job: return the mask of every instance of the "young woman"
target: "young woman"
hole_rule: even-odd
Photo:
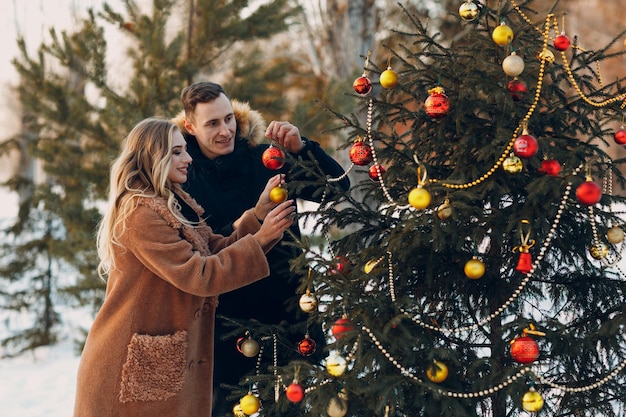
[[[98,231],[97,242],[100,259],[99,273],[107,278],[106,297],[87,338],[78,373],[74,417],[135,417],[210,416],[211,408],[215,311],[219,294],[236,289],[266,277],[270,270],[265,255],[292,224],[294,210],[293,199],[277,205],[269,201],[269,190],[283,181],[280,174],[271,178],[256,205],[241,216],[236,229],[230,237],[214,234],[202,219],[203,211],[179,185],[187,180],[187,170],[192,161],[182,135],[176,126],[165,120],[149,118],[134,127],[122,144],[121,153],[112,166],[108,205]],[[182,210],[194,213],[189,219],[182,216]]]

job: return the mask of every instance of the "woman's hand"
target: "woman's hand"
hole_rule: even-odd
[[[279,174],[274,176],[269,179],[256,204],[254,210],[255,215],[259,221],[263,222],[266,217],[271,210],[276,207],[276,203],[275,203],[270,200],[270,193],[271,189],[285,183],[284,178],[284,174]]]
[[[266,246],[282,238],[284,231],[293,224],[295,216],[295,209],[294,200],[288,200],[279,204],[267,214],[259,230],[254,235],[264,250],[270,249]]]

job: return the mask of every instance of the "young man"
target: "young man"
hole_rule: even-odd
[[[309,185],[289,193],[289,198],[319,201],[323,193],[319,188],[326,186],[318,179],[327,177],[341,179],[337,184],[345,191],[350,185],[344,169],[315,142],[301,136],[298,127],[283,121],[273,121],[266,127],[262,116],[247,105],[230,99],[221,85],[210,82],[199,82],[185,88],[181,95],[183,111],[175,120],[187,140],[189,152],[193,158],[185,188],[205,211],[206,221],[216,233],[229,235],[236,226],[236,221],[247,208],[253,206],[269,178],[279,173],[284,174],[286,182],[305,180]],[[289,261],[300,254],[294,246],[277,244],[268,254],[271,274],[267,279],[235,291],[220,295],[217,314],[235,320],[257,320],[261,323],[276,325],[284,321],[296,326],[295,334],[281,335],[278,355],[295,351],[295,344],[303,339],[307,331],[306,317],[302,316],[298,308],[299,295],[296,291],[299,278],[289,271]],[[233,331],[233,327],[218,317],[215,335],[215,397],[214,417],[230,416],[235,402],[224,399],[230,391],[221,389],[219,384],[237,385],[244,376],[254,372],[256,358],[247,358],[237,351],[235,339],[222,340],[224,335]],[[312,157],[323,171],[316,176],[289,163],[289,157],[284,167],[278,170],[270,170],[263,164],[262,155],[273,139],[294,157],[309,161]],[[292,230],[297,237],[301,234],[295,221]],[[272,352],[265,351],[270,359]]]

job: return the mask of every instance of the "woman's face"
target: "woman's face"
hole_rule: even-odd
[[[188,152],[187,153],[186,143],[180,131],[176,130],[173,134],[172,148],[171,151],[172,157],[170,169],[168,176],[168,179],[173,183],[177,183],[181,184],[187,181],[188,166],[192,163],[192,159]]]

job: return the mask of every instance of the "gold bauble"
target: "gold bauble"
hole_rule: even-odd
[[[431,195],[427,190],[420,186],[419,186],[410,191],[408,197],[408,201],[411,206],[417,209],[424,209],[428,207],[431,201]]]
[[[259,353],[260,349],[258,342],[251,338],[248,338],[242,342],[241,345],[241,352],[242,352],[244,356],[251,358],[255,356]]]
[[[538,57],[541,61],[541,59],[545,59],[546,63],[551,64],[555,61],[555,57],[552,51],[545,49],[538,54]]]
[[[521,159],[516,155],[512,154],[505,159],[502,166],[504,171],[508,173],[513,174],[521,172],[523,168],[523,164]]]
[[[514,35],[513,30],[503,22],[493,30],[492,34],[492,38],[494,42],[498,45],[504,46],[508,44],[513,41]]]
[[[232,411],[234,416],[237,417],[247,417],[245,413],[243,411],[240,404],[238,403],[233,407]]]
[[[340,355],[336,352],[332,352],[326,359],[326,368],[329,374],[336,377],[343,375],[346,369],[347,365],[346,359]]]
[[[475,257],[466,262],[464,269],[464,271],[467,277],[471,279],[478,279],[482,277],[485,272],[485,267],[484,263]]]
[[[459,14],[462,19],[466,21],[471,21],[475,19],[479,13],[479,9],[477,5],[471,0],[466,0],[459,8]]]
[[[343,417],[346,415],[348,407],[347,402],[344,398],[338,397],[332,397],[329,402],[327,409],[327,413],[329,417]]]
[[[435,360],[432,365],[427,368],[426,373],[427,377],[431,382],[438,383],[445,381],[448,376],[449,371],[447,366],[443,363],[439,361]]]
[[[299,298],[299,305],[302,311],[309,313],[317,310],[318,306],[318,300],[316,296],[308,290]]]
[[[260,400],[250,392],[240,399],[240,403],[241,409],[247,416],[251,415],[255,413],[259,410],[260,406]]]
[[[438,216],[440,220],[445,220],[449,219],[452,215],[452,208],[450,204],[448,199],[447,199],[438,207],[437,212],[437,216]]]
[[[590,255],[595,259],[599,260],[605,258],[608,254],[608,246],[602,242],[597,242],[599,243],[595,243],[590,246],[589,251]]]
[[[624,232],[622,228],[618,226],[613,226],[608,230],[607,234],[607,238],[608,242],[612,244],[616,244],[621,243],[624,239]]]
[[[378,265],[379,261],[379,260],[374,259],[369,261],[364,265],[363,269],[366,274],[368,274]]]
[[[531,387],[522,397],[522,406],[525,411],[532,412],[536,412],[540,411],[543,407],[544,403],[543,397],[535,389]]]
[[[382,87],[388,89],[394,88],[398,83],[398,77],[394,70],[389,66],[386,70],[382,72],[379,78],[379,81]]]

